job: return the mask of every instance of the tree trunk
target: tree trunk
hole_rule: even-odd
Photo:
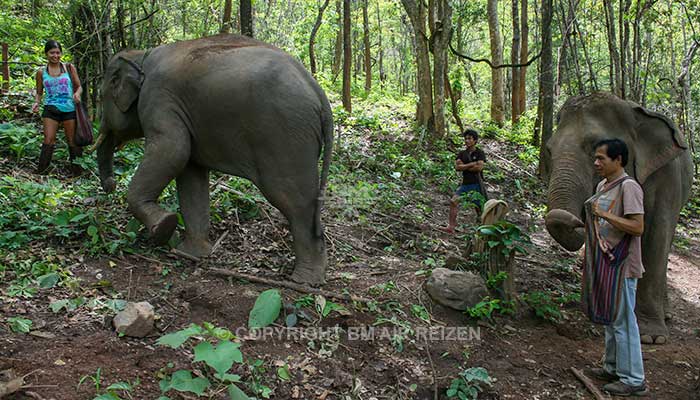
[[[605,13],[605,17],[608,39],[608,46],[610,57],[610,79],[611,91],[620,97],[622,96],[621,79],[621,65],[616,36],[614,10],[613,11],[612,0],[604,0]]]
[[[700,41],[694,40],[686,53],[681,65],[681,72],[677,79],[678,86],[680,87],[678,100],[681,105],[681,109],[679,121],[679,128],[687,137],[687,141],[691,147],[692,153],[695,153],[694,144],[693,125],[691,122],[691,114],[692,106],[691,99],[690,82],[692,61],[700,45]]]
[[[518,64],[520,59],[519,54],[521,45],[519,13],[518,0],[512,0],[512,21],[513,31],[511,53],[511,64],[515,65]],[[521,76],[519,67],[512,67],[511,89],[511,119],[513,124],[516,124],[519,120],[521,112],[520,107],[520,78]]]
[[[378,59],[379,73],[380,85],[383,89],[386,76],[384,69],[383,55],[382,35],[381,20],[380,16],[379,1],[377,1],[376,4],[377,5],[376,10],[377,20],[378,42]]]
[[[252,7],[251,0],[240,0],[240,12],[241,30],[241,34],[247,36],[252,37],[254,36],[253,27],[253,22]]]
[[[528,57],[528,36],[529,32],[528,19],[528,0],[521,0],[521,36],[520,59],[520,64],[526,64]],[[519,92],[518,96],[520,103],[518,108],[519,112],[518,119],[526,110],[526,78],[527,66],[520,67]]]
[[[460,132],[464,132],[465,129],[462,121],[459,115],[458,104],[462,94],[458,92],[452,88],[446,70],[444,79],[445,83],[445,89],[447,93],[450,98],[452,114],[458,127]]]
[[[433,78],[434,119],[435,123],[434,138],[438,139],[444,137],[446,133],[445,108],[445,85],[450,83],[445,80],[447,73],[447,57],[448,41],[451,36],[451,26],[452,11],[449,0],[435,0],[434,5],[436,8],[433,13],[436,19],[435,25],[435,29],[432,33],[433,45],[433,61],[434,65]]]
[[[350,23],[351,17],[351,4],[350,0],[343,0],[344,9],[343,18],[343,48],[344,52],[343,61],[343,90],[342,101],[344,109],[350,114],[352,110],[351,99],[351,70],[352,58],[351,27]]]
[[[505,101],[504,96],[504,78],[502,69],[498,68],[492,68],[491,73],[492,77],[491,82],[491,120],[499,126],[503,126],[504,120]],[[488,0],[487,9],[491,50],[491,62],[495,65],[499,65],[503,64],[503,50],[498,20],[498,0]]]
[[[231,26],[231,22],[232,4],[231,0],[225,0],[223,16],[222,21],[222,25],[219,33],[226,34],[230,33]]]
[[[553,84],[552,61],[552,34],[551,30],[552,16],[552,0],[543,0],[542,5],[542,50],[540,74],[540,82],[542,97],[542,111],[541,118],[542,124],[540,150],[539,173],[541,178],[546,182],[549,179],[551,162],[550,155],[546,150],[546,144],[552,134],[553,128]]]
[[[631,4],[631,0],[624,0],[624,8],[622,0],[620,3],[620,7],[622,8],[619,13],[619,22],[620,42],[620,88],[621,96],[623,99],[627,98],[629,82],[629,67],[628,62],[629,58],[629,20],[627,17]]]
[[[368,0],[364,0],[362,5],[363,19],[363,36],[364,58],[365,87],[365,92],[369,93],[371,89],[372,75],[371,65],[370,42],[370,34],[368,12]]]
[[[428,38],[425,27],[426,21],[426,9],[422,0],[401,0],[404,7],[409,17],[413,31],[413,38],[416,57],[416,81],[418,96],[418,101],[416,113],[416,120],[418,127],[424,127],[432,135],[434,131],[434,122],[432,88],[433,85],[430,70],[430,62],[428,44]]]
[[[309,42],[309,60],[311,73],[315,77],[317,72],[316,67],[316,63],[314,47],[316,37],[318,30],[321,26],[323,14],[325,10],[329,3],[329,0],[324,0],[323,5],[319,9],[314,25],[311,31]]]
[[[336,0],[337,24],[337,31],[334,48],[334,56],[332,66],[332,70],[333,80],[334,82],[340,71],[341,67],[341,62],[343,55],[343,30],[342,5],[341,0]]]

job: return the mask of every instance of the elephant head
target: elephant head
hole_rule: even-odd
[[[549,181],[548,202],[549,211],[545,217],[546,227],[551,236],[567,250],[574,251],[580,248],[584,242],[583,203],[592,194],[600,178],[596,176],[593,166],[593,147],[597,141],[607,138],[619,138],[628,145],[629,159],[625,171],[643,186],[647,178],[664,165],[680,155],[687,147],[684,139],[673,123],[663,115],[649,111],[636,104],[605,93],[596,93],[591,95],[569,98],[558,113],[558,129],[546,145],[551,157],[551,176]]]
[[[99,136],[96,146],[100,178],[103,189],[107,192],[113,191],[116,185],[113,176],[113,159],[115,149],[126,141],[144,136],[143,135],[137,109],[139,95],[144,77],[143,69],[140,64],[144,55],[144,51],[125,51],[117,54],[109,62],[101,88],[103,109]]]

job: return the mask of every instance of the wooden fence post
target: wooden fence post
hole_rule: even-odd
[[[2,91],[5,92],[9,90],[9,76],[8,43],[2,43],[2,79],[3,77]]]

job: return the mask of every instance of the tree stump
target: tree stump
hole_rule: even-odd
[[[489,247],[486,239],[477,234],[473,240],[472,251],[482,254],[484,260],[484,264],[481,271],[483,276],[490,277],[496,276],[500,272],[506,272],[506,279],[497,286],[501,299],[505,301],[510,301],[516,298],[513,269],[515,252],[509,249],[502,243],[494,247]],[[492,225],[498,221],[503,220],[509,210],[508,204],[501,200],[491,199],[485,203],[481,218],[482,225]]]

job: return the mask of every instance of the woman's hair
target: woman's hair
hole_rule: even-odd
[[[58,48],[62,53],[62,48],[61,44],[58,41],[51,39],[47,41],[44,47],[45,53],[47,53],[51,50],[55,48]]]

